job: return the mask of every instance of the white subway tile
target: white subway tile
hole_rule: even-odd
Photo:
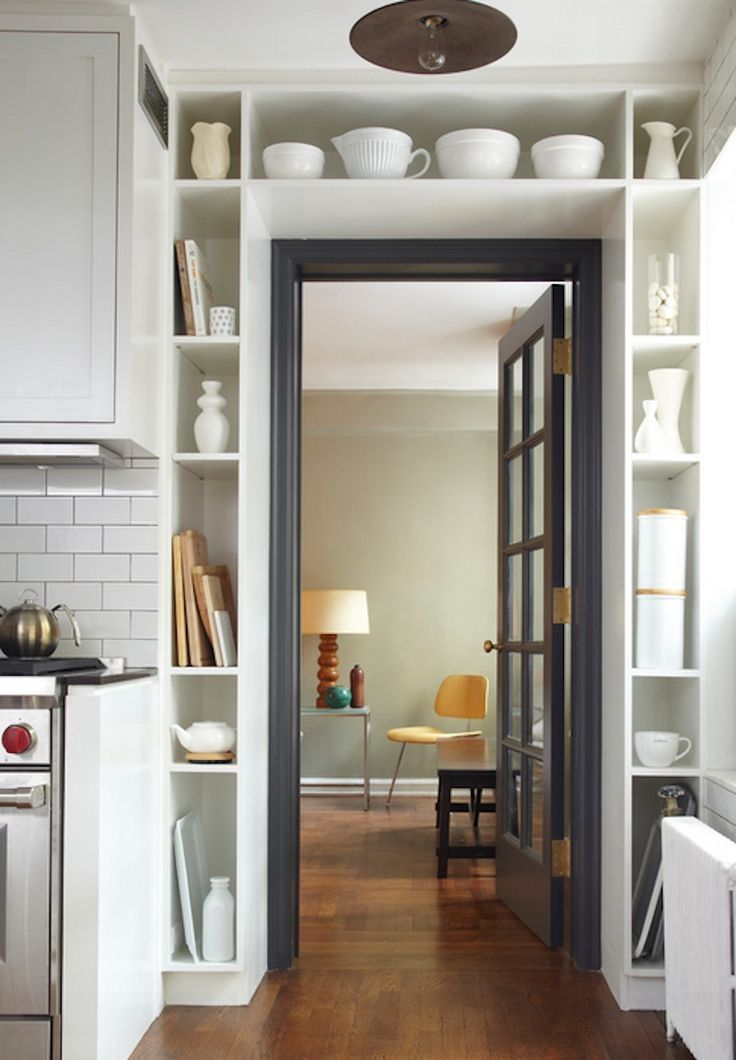
[[[73,502],[71,497],[21,497],[18,499],[17,518],[18,523],[33,524],[73,524]]]
[[[16,580],[17,576],[17,555],[10,553],[8,554],[0,554],[0,582],[12,582]]]
[[[73,571],[73,556],[69,554],[50,554],[24,553],[18,555],[18,564],[17,577],[20,581],[25,578],[32,578],[37,580],[50,581],[72,580],[74,576]]]
[[[33,467],[0,467],[0,494],[13,496],[25,494],[44,495],[46,491],[46,470]]]
[[[61,657],[72,657],[77,658],[81,657],[98,658],[104,654],[102,648],[102,641],[98,639],[86,639],[83,637],[79,646],[75,645],[73,639],[61,639],[59,645],[55,654]],[[61,621],[65,621],[62,617]]]
[[[158,660],[158,642],[154,640],[110,640],[106,639],[103,643],[105,657],[124,657],[127,667],[156,667]]]
[[[45,598],[45,586],[43,582],[10,580],[8,581],[0,582],[0,604],[8,608],[19,603],[26,590],[32,590],[30,596],[36,602],[42,605],[46,603]],[[31,595],[35,592],[35,596]]]
[[[106,469],[104,477],[104,494],[109,495],[158,495],[158,473],[157,469],[123,468],[121,469]]]
[[[74,575],[75,579],[90,581],[128,581],[130,576],[130,557],[126,555],[81,554],[75,556]]]
[[[131,523],[135,524],[158,525],[159,519],[159,501],[158,497],[133,497],[131,500],[131,512],[130,519]]]
[[[48,472],[47,495],[69,495],[73,496],[86,495],[100,495],[102,491],[102,468],[67,468],[50,468]]]
[[[134,639],[156,639],[158,635],[158,612],[154,611],[132,611],[131,618],[130,636]]]
[[[98,526],[53,526],[49,525],[47,529],[48,534],[46,550],[50,552],[102,552],[102,528]]]
[[[107,610],[156,610],[158,602],[158,588],[156,584],[148,583],[108,583],[103,586],[103,600],[102,607]]]
[[[18,552],[25,551],[46,552],[46,526],[25,526],[15,525],[13,526],[0,526],[0,552]]]
[[[102,586],[99,582],[51,582],[46,585],[46,600],[47,606],[54,606],[59,603],[64,603],[72,609],[91,610],[98,610],[102,608]]]
[[[154,526],[104,526],[104,552],[113,552],[156,553],[158,548],[158,528]]]
[[[130,497],[82,497],[75,500],[75,524],[114,524],[127,523],[130,519]]]
[[[154,554],[131,555],[130,581],[148,581],[153,582],[157,581],[158,575],[158,556]]]
[[[5,524],[12,524],[16,522],[16,499],[13,497],[0,497],[0,523]]]
[[[83,637],[108,638],[108,637],[123,638],[129,637],[131,632],[131,617],[129,611],[96,610],[92,611],[81,610],[77,609],[75,613],[80,626]]]

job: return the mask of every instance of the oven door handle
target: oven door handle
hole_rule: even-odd
[[[46,803],[47,785],[41,784],[34,786],[0,789],[0,808],[35,809],[42,807]]]

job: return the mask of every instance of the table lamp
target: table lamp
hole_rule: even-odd
[[[370,633],[366,591],[361,590],[301,590],[301,631],[303,635],[312,634],[319,635],[317,707],[325,709],[324,691],[338,683],[338,634],[365,634]]]

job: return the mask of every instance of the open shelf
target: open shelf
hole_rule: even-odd
[[[215,455],[198,453],[178,453],[173,453],[173,460],[184,469],[202,479],[231,481],[237,478],[239,455],[235,453],[224,453]]]
[[[634,668],[631,675],[636,678],[663,679],[698,679],[701,672],[697,669],[666,670],[653,670]]]
[[[242,962],[235,960],[228,962],[211,962],[205,961],[195,962],[188,950],[180,949],[163,964],[163,972],[194,972],[198,973],[227,972],[238,972],[243,970]]]
[[[205,375],[236,374],[238,370],[240,343],[239,337],[202,336],[174,336],[173,342],[181,354],[192,366]]]
[[[208,764],[203,764],[174,762],[170,764],[169,769],[171,773],[233,773],[237,772],[237,763],[218,764],[214,763]]]
[[[677,454],[669,456],[634,453],[632,459],[635,479],[646,481],[659,481],[663,482],[673,479],[700,463],[700,455],[696,453],[689,453]]]

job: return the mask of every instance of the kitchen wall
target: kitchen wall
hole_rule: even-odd
[[[730,17],[719,36],[713,51],[706,63],[704,73],[703,119],[703,138],[704,172],[710,168],[736,126],[736,12],[732,12]]]
[[[133,460],[121,469],[0,467],[0,603],[7,609],[18,602],[18,593],[27,587],[36,591],[40,603],[50,607],[63,602],[75,611],[82,633],[82,648],[75,648],[65,615],[58,613],[63,639],[57,654],[124,657],[129,666],[156,666],[157,658],[158,585],[157,580],[158,525],[158,473],[156,460]]]
[[[439,683],[449,672],[484,673],[492,679],[488,718],[482,726],[490,736],[495,732],[495,657],[484,654],[481,643],[496,633],[496,400],[487,394],[341,392],[304,394],[302,557],[303,587],[367,589],[371,634],[339,637],[340,684],[347,684],[352,665],[360,662],[366,673],[366,699],[372,710],[371,773],[374,778],[391,777],[399,746],[386,740],[385,731],[394,726],[436,723],[450,731],[457,723],[435,717],[432,704]],[[362,771],[360,730],[358,725],[307,718],[303,719],[302,776],[310,778],[358,777]],[[318,637],[305,636],[302,643],[302,703],[315,703]],[[412,747],[401,764],[403,778],[425,778],[435,774],[435,748]]]

